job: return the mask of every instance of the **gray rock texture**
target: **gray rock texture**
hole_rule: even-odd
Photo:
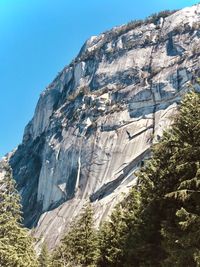
[[[98,36],[94,36],[87,41],[74,61],[62,71],[40,96],[33,118],[25,129],[23,142],[9,157],[9,162],[13,169],[13,173],[18,185],[23,201],[25,224],[30,227],[35,226],[35,235],[42,240],[46,239],[51,248],[55,246],[71,221],[79,212],[82,207],[87,201],[91,201],[94,205],[97,224],[108,215],[116,203],[121,200],[135,182],[134,173],[149,155],[151,144],[161,138],[163,130],[170,125],[182,96],[192,85],[195,89],[200,90],[195,77],[200,76],[200,4],[168,15],[163,13],[156,17],[151,17],[147,21],[132,23],[115,28]]]

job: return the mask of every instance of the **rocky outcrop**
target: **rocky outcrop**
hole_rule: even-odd
[[[151,143],[159,140],[164,129],[169,126],[182,96],[192,85],[195,89],[200,90],[195,78],[199,75],[200,67],[200,28],[200,6],[196,5],[170,14],[163,13],[156,17],[151,17],[147,21],[131,23],[114,29],[99,36],[93,37],[85,43],[78,56],[72,63],[63,70],[41,95],[32,120],[26,127],[22,144],[17,149],[9,158],[10,163],[22,197],[24,210],[25,222],[29,227],[35,226],[35,235],[46,239],[50,246],[54,246],[57,242],[72,218],[78,214],[84,203],[90,200],[94,205],[97,224],[109,214],[115,204],[122,199],[124,195],[135,182],[134,173],[149,155]]]

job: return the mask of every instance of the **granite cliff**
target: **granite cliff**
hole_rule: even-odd
[[[88,200],[93,202],[97,224],[109,214],[115,204],[122,199],[124,195],[136,181],[134,173],[149,155],[151,144],[161,138],[163,130],[170,125],[182,96],[191,86],[200,90],[195,78],[200,76],[200,4],[175,12],[163,12],[156,16],[149,17],[146,21],[137,21],[115,28],[98,36],[91,37],[84,45],[79,54],[71,64],[63,69],[55,79],[42,93],[38,102],[33,119],[26,125],[22,144],[6,158],[13,169],[13,173],[22,197],[25,221],[26,226],[35,227],[35,235],[46,239],[51,248],[57,243],[71,220]]]

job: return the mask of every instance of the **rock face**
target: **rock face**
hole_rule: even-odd
[[[97,224],[108,215],[112,208],[123,196],[135,182],[134,171],[138,169],[149,154],[151,144],[160,138],[164,129],[169,126],[174,114],[182,96],[192,84],[195,89],[200,90],[195,79],[200,73],[200,4],[171,14],[162,13],[156,17],[151,17],[146,21],[133,23],[115,28],[99,36],[93,37],[86,42],[76,59],[60,73],[41,95],[33,118],[27,126],[25,130],[23,141],[9,159],[19,189],[22,196],[26,225],[30,227],[35,226],[35,236],[45,238],[51,247],[55,245],[72,218],[77,214],[88,199],[94,204]]]

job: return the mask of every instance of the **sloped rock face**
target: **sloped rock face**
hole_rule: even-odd
[[[36,226],[35,232],[36,236],[43,236],[51,246],[55,245],[72,218],[78,213],[84,204],[89,200],[94,203],[97,224],[107,215],[115,204],[123,198],[122,192],[126,193],[135,182],[134,171],[138,169],[149,154],[150,146],[161,137],[163,130],[169,126],[182,95],[187,91],[191,84],[199,91],[195,78],[199,75],[200,33],[199,25],[200,21],[200,5],[184,9],[166,17],[162,16],[144,22],[118,27],[97,37],[93,37],[84,45],[76,59],[60,73],[41,95],[32,120],[26,127],[22,144],[18,148],[12,155],[9,160],[22,197],[25,217],[25,223],[29,226]]]

